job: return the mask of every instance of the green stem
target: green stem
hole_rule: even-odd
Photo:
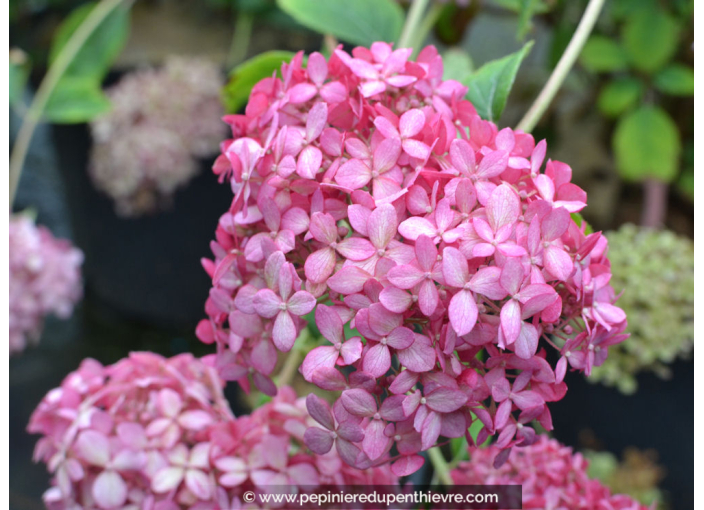
[[[397,48],[410,48],[415,39],[415,35],[419,28],[423,19],[429,0],[414,0],[408,12],[406,20],[400,37],[398,41]]]
[[[10,187],[9,204],[11,209],[15,198],[19,182],[32,137],[52,93],[69,66],[88,39],[100,25],[116,8],[126,1],[124,0],[102,0],[90,13],[72,35],[49,68],[44,78],[38,88],[24,118],[16,139],[10,158]]]
[[[236,65],[245,59],[249,48],[254,20],[254,16],[250,13],[240,11],[237,15],[231,44],[228,55],[227,63],[228,71]]]
[[[605,0],[590,0],[577,28],[573,36],[550,77],[529,110],[518,124],[517,129],[526,132],[532,131],[554,98],[582,50],[595,24],[603,6]]]
[[[440,482],[445,485],[454,485],[454,482],[451,476],[449,467],[440,448],[436,446],[428,450],[428,455],[430,460],[433,465],[435,471],[434,476],[436,475]]]
[[[444,7],[443,4],[437,3],[433,3],[420,26],[416,32],[416,36],[413,42],[414,51],[413,56],[416,56],[431,30],[436,23],[440,16]]]

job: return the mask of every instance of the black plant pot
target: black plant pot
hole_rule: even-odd
[[[564,399],[551,405],[555,433],[555,437],[566,444],[578,446],[580,434],[589,428],[605,450],[621,455],[624,449],[631,446],[641,449],[655,449],[658,454],[658,462],[666,469],[665,477],[661,485],[672,509],[694,508],[694,453],[693,449],[694,427],[694,361],[678,361],[671,366],[673,378],[665,381],[648,372],[637,376],[639,387],[635,395],[625,396],[613,388],[588,382],[580,373],[569,373],[566,380],[569,389]]]
[[[203,307],[211,284],[200,263],[201,257],[210,256],[209,244],[220,216],[228,208],[232,195],[227,185],[220,185],[210,170],[212,161],[202,161],[202,172],[183,188],[177,191],[171,208],[153,215],[134,218],[123,218],[116,215],[111,200],[94,188],[87,171],[88,158],[91,142],[90,134],[86,125],[55,126],[53,135],[61,171],[65,179],[76,243],[85,253],[84,275],[88,288],[105,304],[132,319],[141,320],[157,325],[194,328],[198,320],[204,316]]]

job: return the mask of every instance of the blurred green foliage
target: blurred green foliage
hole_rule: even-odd
[[[667,365],[679,357],[688,357],[693,348],[694,329],[694,247],[691,239],[681,237],[670,231],[649,230],[628,224],[615,231],[607,233],[612,274],[611,284],[616,292],[624,291],[617,303],[628,315],[628,332],[632,335],[625,341],[609,348],[608,357],[602,366],[594,368],[589,380],[602,382],[628,394],[637,391],[635,375],[643,370],[649,370],[664,378],[670,375]]]
[[[606,79],[599,93],[597,104],[599,111],[616,122],[612,143],[618,171],[623,178],[630,181],[641,181],[652,178],[670,183],[689,170],[681,164],[683,132],[689,131],[686,126],[679,125],[673,116],[669,96],[681,97],[692,96],[694,92],[694,76],[692,66],[682,60],[690,51],[693,9],[693,0],[678,0],[666,3],[653,0],[614,0],[608,3],[597,32],[591,36],[580,57],[583,67],[593,73],[601,75]]]
[[[601,481],[611,489],[612,493],[626,494],[634,498],[644,505],[656,504],[655,508],[662,508],[663,494],[658,487],[665,474],[663,468],[656,463],[656,455],[654,451],[643,451],[633,448],[629,448],[624,451],[623,460],[619,461],[616,455],[606,451],[585,451],[584,456],[589,462],[588,475]]]

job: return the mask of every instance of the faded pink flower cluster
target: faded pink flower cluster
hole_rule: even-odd
[[[589,478],[587,474],[588,461],[579,453],[573,453],[572,449],[542,434],[532,445],[517,449],[506,463],[496,469],[493,465],[493,459],[500,450],[495,444],[487,448],[471,451],[470,460],[461,463],[451,473],[454,483],[462,485],[500,485],[521,484],[523,508],[530,509],[599,510],[648,510],[648,507],[626,495],[612,495],[609,488],[605,486],[598,480]]]
[[[115,201],[116,212],[124,216],[136,216],[154,211],[169,203],[174,192],[196,176],[200,168],[196,158],[210,156],[217,152],[218,143],[226,133],[225,127],[219,120],[223,112],[220,95],[223,80],[218,65],[205,59],[170,56],[160,69],[144,69],[126,75],[119,83],[107,90],[113,107],[107,114],[99,117],[90,124],[94,143],[89,169],[91,177],[97,188],[106,193]]]
[[[331,411],[323,411],[324,404],[312,398],[308,408],[321,426],[308,431],[307,445],[321,455],[335,444],[342,457],[353,466],[363,467],[383,462],[393,447],[393,471],[401,477],[419,469],[424,459],[418,454],[445,438],[463,437],[474,419],[483,423],[479,441],[498,433],[497,448],[531,444],[536,436],[529,423],[537,419],[548,431],[553,427],[546,403],[561,399],[567,391],[563,379],[568,366],[587,372],[604,360],[608,346],[624,339],[625,313],[615,306],[604,237],[599,233],[587,235],[570,216],[586,206],[586,193],[571,182],[571,167],[556,161],[545,162],[546,142],[535,143],[530,135],[482,120],[465,96],[466,88],[455,80],[442,81],[443,63],[434,47],[426,47],[415,62],[409,60],[411,51],[376,42],[370,49],[358,47],[350,55],[338,48],[328,62],[320,53],[311,54],[304,69],[302,53],[282,67],[282,80],[273,75],[254,86],[244,115],[227,116],[235,139],[225,141],[213,172],[229,182],[235,195],[230,209],[221,218],[211,247],[216,259],[203,262],[214,283],[197,334],[203,342],[217,344],[217,366],[222,377],[273,395],[277,389],[270,378],[279,352],[290,352],[311,311],[325,344],[309,351],[300,369],[306,380],[332,392],[343,392]],[[559,350],[561,357],[555,368],[546,359],[546,349]]]
[[[92,359],[85,360],[78,370],[68,375],[60,387],[49,392],[32,416],[27,430],[43,435],[35,448],[35,460],[46,462],[53,477],[53,484],[43,497],[49,509],[138,508],[148,510],[231,510],[244,507],[240,497],[247,490],[260,492],[270,485],[304,486],[384,483],[393,484],[398,481],[388,468],[360,471],[344,464],[337,455],[318,456],[307,453],[301,448],[305,431],[311,422],[302,399],[297,400],[291,388],[283,388],[274,400],[256,409],[251,416],[234,418],[222,393],[223,383],[207,359],[201,361],[186,353],[166,360],[155,353],[135,353],[107,368]]]
[[[82,296],[81,267],[84,255],[67,240],[55,238],[47,228],[37,225],[25,215],[16,215],[10,219],[9,228],[9,350],[11,354],[23,351],[28,343],[36,343],[41,335],[44,319],[50,313],[62,318],[67,318],[71,315],[74,305]]]

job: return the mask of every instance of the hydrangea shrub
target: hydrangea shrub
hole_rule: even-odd
[[[506,463],[497,469],[493,465],[493,458],[501,450],[495,445],[473,451],[470,460],[462,462],[451,473],[453,479],[456,484],[468,485],[477,484],[494,484],[499,485],[520,484],[522,488],[522,500],[523,508],[556,508],[594,510],[647,510],[656,506],[648,507],[624,494],[612,494],[609,488],[597,479],[591,479],[587,472],[589,463],[580,453],[574,453],[571,448],[541,434],[532,445],[517,450]]]
[[[348,467],[335,452],[323,456],[313,455],[303,447],[303,435],[313,421],[308,415],[303,398],[298,400],[290,387],[281,388],[276,398],[256,409],[248,416],[234,417],[222,393],[223,382],[207,358],[200,360],[187,353],[168,359],[152,353],[135,353],[108,367],[88,358],[56,388],[49,392],[32,415],[28,430],[42,436],[35,449],[35,460],[45,462],[53,476],[51,488],[43,495],[49,509],[90,509],[139,508],[159,510],[230,510],[244,507],[242,496],[245,491],[263,492],[271,485],[286,485],[295,491],[300,485],[311,491],[318,485],[397,484],[397,478],[386,465],[364,471]]]
[[[67,240],[55,238],[46,227],[36,225],[27,215],[18,214],[11,217],[9,223],[9,354],[22,352],[27,345],[38,341],[42,331],[45,317],[52,314],[62,318],[67,318],[72,314],[74,306],[82,296],[81,267],[84,255]]]
[[[308,410],[319,425],[305,433],[306,445],[320,455],[335,448],[346,463],[362,468],[390,461],[397,476],[411,474],[424,463],[420,453],[444,438],[465,436],[475,419],[483,424],[477,443],[496,435],[497,465],[506,460],[512,446],[528,446],[537,439],[530,423],[536,419],[547,431],[553,427],[547,403],[564,397],[567,368],[588,373],[606,359],[608,347],[625,339],[626,315],[615,304],[605,236],[587,232],[571,218],[586,206],[587,194],[572,182],[569,165],[546,159],[546,141],[536,143],[531,135],[482,120],[465,96],[467,88],[455,80],[443,80],[443,62],[434,47],[426,47],[413,62],[410,50],[376,42],[369,48],[357,47],[349,54],[338,47],[328,60],[317,52],[310,55],[304,68],[302,52],[253,88],[244,114],[225,117],[234,137],[223,142],[213,172],[234,191],[231,207],[221,217],[211,246],[215,259],[202,262],[214,283],[205,307],[208,317],[197,326],[198,338],[217,347],[216,366],[222,377],[273,395],[277,390],[271,378],[279,352],[291,351],[311,312],[325,343],[308,352],[300,370],[305,378],[338,399],[331,408],[315,396],[308,399]],[[547,362],[549,350],[557,351],[557,363]]]
[[[155,211],[167,204],[175,191],[193,178],[199,172],[199,164],[196,158],[210,156],[217,151],[219,141],[225,136],[225,128],[220,120],[223,110],[220,100],[220,90],[223,81],[220,70],[215,63],[199,58],[169,57],[161,68],[139,70],[127,75],[106,92],[113,106],[110,112],[94,120],[91,124],[93,143],[89,171],[95,186],[114,200],[116,211],[123,216],[136,216]]]

